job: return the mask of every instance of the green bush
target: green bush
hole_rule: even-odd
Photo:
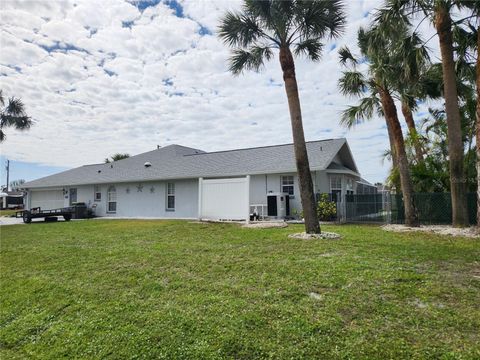
[[[328,194],[321,194],[320,197],[319,201],[317,203],[317,215],[320,221],[330,221],[334,219],[336,215],[337,210],[336,209],[336,203],[332,201],[329,200]]]

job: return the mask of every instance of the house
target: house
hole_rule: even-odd
[[[268,195],[278,194],[280,200],[289,197],[288,213],[292,214],[301,210],[301,205],[293,146],[292,144],[213,152],[209,152],[178,145],[171,145],[111,163],[87,165],[23,184],[27,192],[25,208],[39,207],[46,209],[65,207],[75,202],[84,202],[95,211],[96,216],[169,218],[186,219],[247,219],[254,210],[266,213]],[[342,194],[354,194],[358,186],[367,186],[361,177],[345,138],[306,142],[315,193],[334,193],[340,200]]]

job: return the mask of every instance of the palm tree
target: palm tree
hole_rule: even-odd
[[[465,34],[464,39],[467,39],[467,43],[460,47],[466,52],[469,50],[476,54],[476,72],[475,76],[476,88],[476,127],[475,131],[476,137],[476,153],[477,159],[476,163],[477,179],[477,228],[480,233],[480,19],[480,1],[456,0],[460,5],[472,11],[472,16],[473,22],[469,22],[470,33]],[[462,50],[460,55],[465,55]]]
[[[359,62],[353,55],[349,49],[345,47],[339,50],[341,64],[353,64],[353,69],[344,72],[339,82],[340,91],[345,95],[352,95],[358,97],[364,96],[360,101],[359,105],[351,106],[344,111],[342,117],[342,123],[349,127],[372,117],[375,112],[385,117],[389,137],[394,168],[398,169],[402,193],[404,198],[406,226],[419,226],[413,198],[413,187],[410,176],[409,167],[402,130],[398,117],[397,110],[394,102],[395,90],[409,75],[403,65],[404,59],[409,57],[398,44],[406,38],[416,34],[408,34],[407,28],[397,28],[395,35],[387,36],[376,27],[372,27],[367,31],[361,28],[358,33],[358,43],[362,57],[368,64],[368,75],[366,76],[357,69]],[[417,48],[411,46],[410,51],[416,52]]]
[[[280,65],[282,70],[289,107],[301,199],[305,221],[305,228],[307,233],[320,233],[320,228],[316,212],[313,187],[304,135],[298,89],[295,71],[294,56],[304,55],[313,61],[319,61],[323,45],[322,41],[326,36],[337,37],[344,28],[345,16],[343,9],[343,2],[339,0],[313,0],[309,1],[291,0],[287,1],[275,0],[263,1],[245,0],[242,12],[227,12],[222,19],[219,28],[219,36],[227,45],[233,48],[230,60],[230,71],[235,75],[239,75],[245,70],[251,70],[258,71],[264,66],[264,62],[273,58],[274,50],[278,49]]]
[[[19,99],[13,97],[8,99],[8,103],[5,107],[5,101],[2,90],[0,90],[0,142],[2,142],[6,139],[6,135],[3,128],[9,127],[13,127],[18,130],[25,130],[30,128],[32,124],[31,118],[27,116],[25,110],[23,102]]]
[[[116,153],[109,158],[105,158],[105,163],[109,163],[124,159],[128,158],[131,156],[127,153]]]
[[[408,17],[419,13],[424,15],[424,19],[430,19],[434,25],[439,41],[442,64],[444,88],[445,106],[447,117],[451,190],[452,206],[452,225],[457,226],[468,226],[468,218],[465,179],[463,167],[463,149],[459,107],[455,68],[451,12],[454,7],[462,5],[460,0],[387,0],[387,7],[379,12],[377,19],[382,24],[397,24],[402,21],[409,22]]]

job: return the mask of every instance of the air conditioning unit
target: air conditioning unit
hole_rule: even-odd
[[[282,218],[282,219],[290,215],[289,202],[289,193],[267,193],[267,214],[269,217]]]

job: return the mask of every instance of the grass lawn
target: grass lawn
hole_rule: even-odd
[[[301,225],[281,229],[244,229],[232,224],[202,224],[177,221],[90,220],[86,221],[7,226],[1,228],[0,358],[79,358],[252,359],[256,358],[361,359],[480,359],[480,244],[478,240],[434,235],[387,233],[374,226],[324,226],[325,230],[341,233],[344,239],[311,241],[287,239],[287,234],[301,230]]]
[[[10,216],[15,214],[18,211],[22,211],[20,210],[5,209],[1,209],[3,210],[0,210],[0,217],[6,216]]]

